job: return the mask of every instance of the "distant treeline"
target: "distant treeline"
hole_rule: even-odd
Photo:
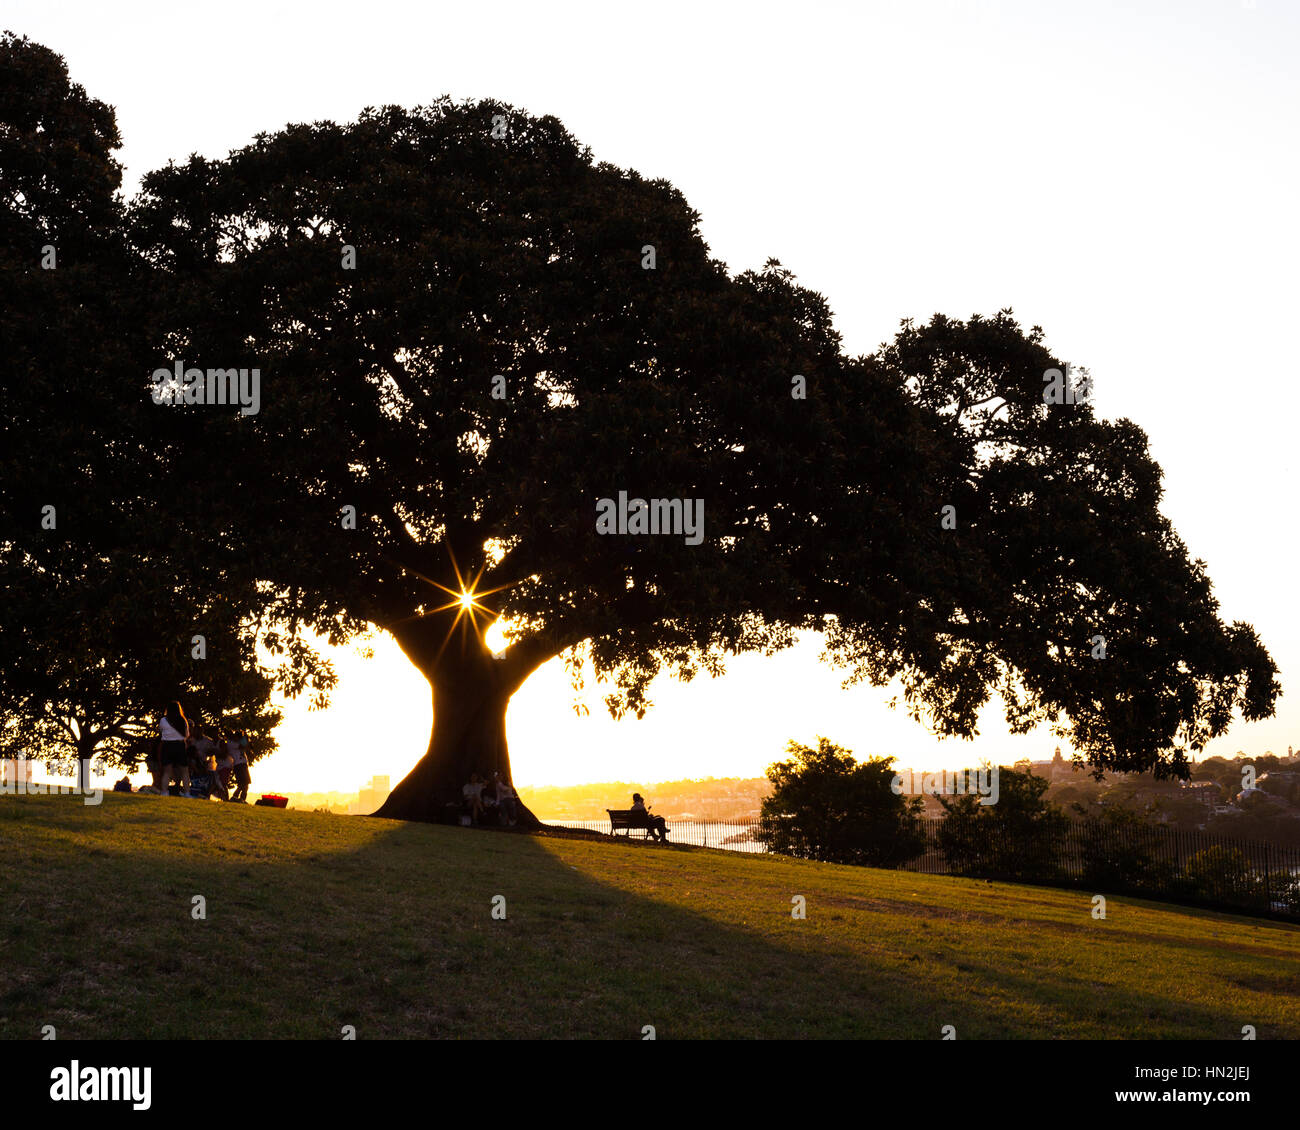
[[[715,821],[756,819],[763,799],[772,793],[772,785],[766,778],[709,777],[661,782],[622,781],[563,786],[520,786],[521,797],[542,820],[565,818],[585,820],[605,818],[607,808],[628,808],[633,791],[642,793],[653,812],[670,820],[692,818]]]
[[[1070,813],[1095,815],[1105,809],[1124,809],[1177,829],[1300,846],[1300,760],[1283,758],[1270,754],[1248,757],[1239,754],[1236,758],[1210,757],[1194,764],[1187,784],[1174,780],[1156,781],[1151,773],[1108,774],[1099,782],[1086,771],[1056,776],[1048,787],[1046,799]],[[1199,789],[1190,786],[1213,786]]]
[[[578,820],[605,819],[607,808],[628,808],[633,791],[642,793],[654,812],[671,820],[693,817],[704,820],[725,821],[757,819],[762,799],[771,794],[771,784],[764,778],[710,778],[653,783],[636,781],[602,782],[568,786],[520,786],[520,792],[531,809],[543,820],[565,818]],[[325,808],[343,815],[358,799],[359,793],[289,793],[289,807],[309,811]]]

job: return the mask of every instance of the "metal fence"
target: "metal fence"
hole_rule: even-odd
[[[1157,900],[1224,909],[1300,921],[1300,848],[1136,821],[1111,826],[1100,820],[1072,820],[1006,833],[991,819],[930,818],[921,821],[925,849],[900,869],[923,873],[955,875],[1086,889],[1098,893],[1132,894]],[[669,820],[669,842],[753,853],[767,852],[756,821]],[[561,820],[552,824],[584,831],[610,832],[610,820]],[[633,839],[644,833],[632,830]]]
[[[747,852],[767,852],[766,844],[753,838],[757,830],[756,820],[739,821],[677,820],[667,820],[669,842],[689,845]],[[612,826],[608,818],[597,820],[573,820],[561,817],[553,820],[543,818],[543,822],[551,826],[609,833]],[[633,839],[644,836],[643,830],[633,829],[630,834]]]
[[[1298,847],[1136,821],[1110,826],[1099,820],[1071,820],[1039,831],[1021,829],[1013,836],[999,831],[991,821],[969,820],[963,824],[947,819],[924,820],[925,850],[903,867],[913,871],[1086,888],[1102,893],[1130,893],[1156,899],[1300,920],[1300,851]]]

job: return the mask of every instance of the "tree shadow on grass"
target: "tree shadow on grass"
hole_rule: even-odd
[[[1140,988],[1110,988],[1104,1023],[998,949],[996,920],[961,927],[984,932],[965,958],[961,933],[937,934],[946,912],[911,906],[908,920],[884,900],[835,899],[844,884],[870,884],[872,874],[695,850],[557,839],[156,798],[117,797],[95,810],[72,811],[73,798],[45,799],[18,821],[0,821],[9,866],[0,877],[0,932],[12,977],[0,990],[0,1038],[37,1037],[41,1024],[55,1024],[60,1038],[340,1038],[350,1025],[358,1038],[642,1038],[647,1025],[661,1038],[833,1038],[938,1039],[943,1025],[954,1024],[961,1038],[1042,1038],[1046,1013],[1069,1035],[1143,1037],[1142,1019],[1168,1003]],[[1207,1037],[1224,1031],[1227,1016],[1196,1004],[1179,1004],[1176,1034]],[[808,897],[808,920],[791,918],[793,893]]]

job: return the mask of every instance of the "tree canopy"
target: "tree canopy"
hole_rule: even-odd
[[[111,114],[59,80],[48,53],[9,42],[3,107],[28,169],[43,162],[66,189],[34,211],[24,179],[6,180],[5,286],[22,297],[4,320],[27,344],[18,370],[75,390],[57,412],[24,380],[10,427],[47,450],[37,482],[8,460],[3,543],[10,563],[48,550],[23,494],[75,490],[90,518],[75,529],[101,563],[130,535],[153,570],[184,567],[202,606],[225,600],[229,630],[267,642],[285,659],[274,677],[289,690],[327,691],[333,674],[307,643],[309,629],[339,644],[371,623],[389,631],[431,683],[436,721],[426,754],[385,812],[433,819],[472,769],[509,772],[503,721],[510,696],[542,662],[587,659],[612,683],[611,712],[643,714],[655,674],[719,673],[729,655],[788,647],[802,630],[825,632],[826,656],[852,679],[901,683],[907,708],[941,734],[973,736],[979,709],[999,692],[1015,731],[1048,722],[1097,767],[1186,773],[1186,755],[1242,717],[1267,717],[1279,691],[1275,666],[1249,624],[1222,624],[1207,575],[1160,512],[1160,472],[1134,422],[1098,420],[1088,401],[1052,403],[1044,374],[1070,368],[1010,313],[904,324],[896,339],[868,357],[846,357],[827,302],[774,260],[734,276],[708,251],[696,214],[673,185],[598,161],[557,122],[491,100],[368,109],[355,122],[290,125],[218,160],[195,156],[151,173],[129,207],[117,203]],[[42,290],[38,245],[54,223],[93,228],[107,243],[90,303]],[[613,498],[699,501],[704,538],[602,534],[597,515]],[[259,402],[157,405],[149,374],[175,366],[259,376]],[[50,116],[93,140],[88,169],[67,166],[57,131],[38,131],[16,78],[37,60]],[[94,375],[64,358],[38,324],[47,309],[105,363]],[[186,466],[182,506],[158,498],[157,475]],[[494,656],[481,631],[502,616],[511,642]]]
[[[907,799],[893,790],[894,757],[876,757],[860,763],[848,751],[821,736],[815,749],[792,740],[787,745],[788,759],[771,765],[766,773],[773,786],[772,794],[762,801],[759,835],[771,851],[800,858],[838,863],[895,868],[921,854],[927,841],[920,820],[924,803],[918,798]]]

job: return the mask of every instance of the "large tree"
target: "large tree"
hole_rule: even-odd
[[[216,162],[196,157],[148,176],[133,233],[175,298],[164,319],[188,365],[259,367],[262,410],[213,435],[238,452],[246,488],[219,537],[256,542],[255,566],[279,619],[344,638],[366,621],[388,629],[431,685],[435,721],[427,750],[381,814],[433,820],[472,771],[509,773],[504,717],[512,694],[549,658],[589,659],[615,685],[610,711],[643,713],[647,685],[660,670],[718,672],[729,653],[787,647],[801,628],[826,631],[829,658],[877,684],[899,677],[912,710],[944,734],[973,735],[978,708],[1001,691],[1016,729],[1050,721],[1097,765],[1185,773],[1185,752],[1224,730],[1236,709],[1251,719],[1272,713],[1276,668],[1248,625],[1220,623],[1207,578],[1158,511],[1160,474],[1136,425],[1098,421],[1086,400],[1057,404],[1044,399],[1044,373],[1067,367],[1009,315],[905,326],[896,341],[870,357],[844,358],[824,298],[799,286],[777,262],[733,278],[707,251],[694,213],[673,186],[596,162],[551,118],[533,119],[503,104],[441,102],[426,108],[369,110],[355,124],[293,126]],[[601,536],[598,507],[623,491],[631,498],[703,499],[705,536]],[[502,616],[512,642],[494,656],[482,630]]]
[[[672,185],[598,162],[557,123],[496,103],[440,101],[426,108],[368,110],[353,124],[294,125],[217,161],[195,157],[151,174],[124,222],[114,204],[92,221],[128,253],[132,318],[106,321],[103,395],[86,440],[34,393],[18,413],[60,452],[97,450],[79,477],[66,453],[21,493],[80,490],[78,532],[106,562],[130,520],[141,559],[229,602],[285,660],[278,679],[290,691],[329,684],[307,632],[342,642],[370,623],[389,631],[430,683],[435,719],[427,750],[381,811],[402,818],[436,819],[471,771],[510,773],[504,719],[511,696],[542,662],[589,659],[612,684],[610,711],[642,714],[656,673],[719,672],[728,654],[789,646],[804,628],[826,632],[828,658],[876,684],[899,678],[912,711],[942,733],[972,735],[979,706],[1000,690],[1014,727],[1049,720],[1098,766],[1185,772],[1183,753],[1224,730],[1236,709],[1250,719],[1270,714],[1278,690],[1273,664],[1248,625],[1222,625],[1205,575],[1158,512],[1160,474],[1134,424],[1098,421],[1087,404],[1045,404],[1043,372],[1065,366],[1009,315],[905,326],[895,342],[869,357],[845,358],[826,303],[774,262],[734,277],[708,253],[695,213]],[[175,365],[259,371],[258,403],[161,406],[150,402],[149,374]],[[703,537],[601,534],[597,515],[623,491],[631,499],[703,500]],[[55,556],[14,491],[3,537],[46,569]],[[74,122],[89,121],[101,156],[115,139],[110,117],[63,89]],[[34,175],[9,212],[37,225],[9,243],[20,261],[46,221],[21,211],[44,182]],[[192,468],[180,505],[160,505],[148,483],[173,468]],[[5,277],[31,312],[54,300],[29,275]],[[30,115],[8,131],[39,158],[49,131],[30,128]],[[493,655],[482,633],[499,616],[509,627],[510,645]],[[86,341],[91,325],[67,299],[52,306]],[[99,159],[84,174],[96,200],[115,171]],[[48,213],[87,226],[75,191]],[[47,337],[26,335],[33,370],[46,365]]]
[[[587,641],[598,670],[618,677],[612,709],[643,711],[646,683],[665,662],[686,675],[741,648],[783,646],[801,612],[785,551],[805,522],[801,496],[818,478],[816,453],[835,433],[824,401],[791,399],[792,374],[814,382],[839,359],[826,305],[772,272],[735,281],[706,252],[693,213],[672,187],[592,162],[553,119],[534,121],[501,106],[440,104],[427,110],[370,112],[354,125],[293,128],[218,163],[199,160],[149,176],[135,231],[158,270],[171,270],[187,363],[260,367],[262,409],[232,431],[249,484],[236,536],[256,543],[256,566],[284,597],[277,615],[329,632],[371,621],[390,631],[433,688],[434,726],[426,756],[393,794],[385,813],[433,818],[473,771],[509,773],[504,720],[509,697],[540,664]],[[673,537],[602,537],[595,532],[596,501],[629,496],[704,500],[704,543]],[[501,656],[490,653],[481,630],[500,614],[508,617],[514,639]],[[492,137],[495,114],[509,119],[505,138]],[[344,528],[347,506],[358,510],[356,529]]]

